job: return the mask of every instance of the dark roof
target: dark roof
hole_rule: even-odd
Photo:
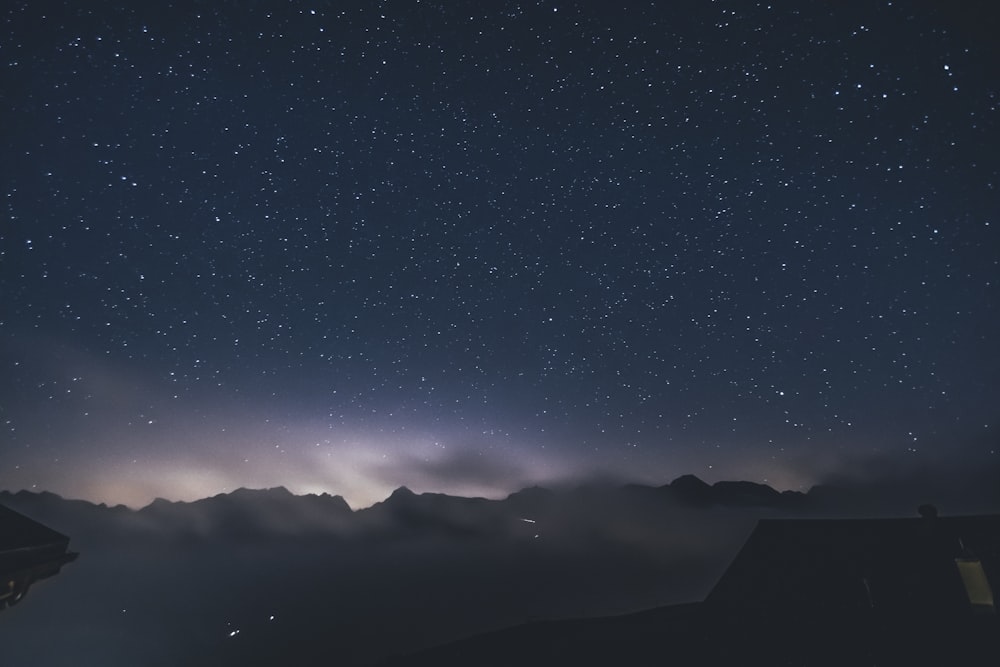
[[[943,614],[972,608],[955,559],[976,559],[995,591],[1000,580],[1000,515],[936,518],[845,520],[761,520],[742,549],[705,601],[711,604],[763,611],[799,613],[805,610],[838,614],[855,609],[871,609],[909,614]]]
[[[0,554],[28,549],[50,547],[65,548],[69,541],[68,537],[50,528],[4,506],[0,504]]]

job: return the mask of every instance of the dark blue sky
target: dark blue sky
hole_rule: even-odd
[[[992,30],[1000,25],[989,3],[878,2],[482,3],[463,2],[157,3],[140,6],[32,1],[5,4],[0,41],[2,225],[0,229],[0,488],[44,488],[80,497],[141,505],[156,495],[188,499],[242,486],[287,485],[291,490],[340,492],[354,505],[370,504],[401,483],[419,490],[496,495],[528,483],[595,475],[665,482],[681,474],[765,481],[796,489],[876,459],[923,466],[996,464],[1000,380],[998,303],[1000,54]]]

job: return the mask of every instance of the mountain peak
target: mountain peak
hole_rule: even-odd
[[[674,496],[681,502],[688,505],[703,506],[711,505],[716,500],[712,487],[695,475],[687,474],[673,480],[667,487]]]
[[[694,474],[685,474],[673,480],[669,485],[670,487],[690,488],[709,488],[709,485]]]

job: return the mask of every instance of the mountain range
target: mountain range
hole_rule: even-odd
[[[586,524],[594,525],[627,516],[630,522],[681,509],[692,510],[754,508],[782,512],[818,511],[831,506],[840,495],[824,489],[821,501],[815,492],[779,492],[766,485],[743,481],[709,484],[690,474],[662,486],[592,484],[554,490],[538,487],[526,488],[499,500],[460,497],[436,493],[415,493],[405,487],[397,488],[388,498],[367,508],[352,510],[342,496],[326,494],[295,495],[283,487],[264,489],[240,489],[191,502],[170,501],[159,498],[139,510],[67,499],[49,492],[0,491],[0,503],[72,535],[144,534],[170,538],[251,540],[276,537],[383,538],[425,534],[456,538],[534,536],[554,527],[563,531]]]

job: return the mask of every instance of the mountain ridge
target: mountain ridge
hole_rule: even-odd
[[[778,491],[766,484],[747,481],[721,481],[710,484],[689,473],[662,485],[597,483],[551,488],[536,486],[523,488],[498,499],[458,496],[429,492],[417,493],[401,485],[382,501],[354,510],[342,496],[327,493],[296,495],[283,486],[258,489],[244,487],[192,501],[174,501],[158,498],[138,509],[62,497],[47,491],[0,491],[0,502],[70,534],[110,536],[150,536],[156,539],[261,541],[274,538],[363,539],[401,539],[432,534],[448,539],[533,539],[550,536],[574,540],[585,534],[616,535],[624,530],[653,529],[678,512],[741,511],[772,517],[855,512],[858,508],[849,488],[818,486],[807,492]]]
[[[98,508],[139,513],[166,506],[196,506],[213,501],[232,499],[255,501],[298,499],[321,499],[339,500],[349,507],[352,513],[363,512],[388,503],[399,503],[418,498],[433,498],[471,501],[504,502],[517,498],[549,496],[567,492],[565,488],[557,491],[545,486],[533,485],[512,492],[503,498],[491,498],[455,495],[438,492],[413,492],[406,484],[395,488],[386,498],[367,507],[353,509],[341,495],[327,492],[296,494],[283,485],[272,487],[251,488],[241,486],[236,489],[192,500],[171,500],[158,496],[145,505],[135,508],[120,504],[110,505],[106,503],[67,497],[47,490],[35,491],[24,489],[16,491],[0,490],[0,501],[32,498],[38,501],[82,504]],[[837,494],[838,488],[820,484],[805,492],[787,490],[779,491],[768,485],[744,480],[724,480],[709,484],[693,474],[684,474],[661,486],[634,483],[600,486],[611,490],[637,489],[643,491],[668,491],[689,504],[704,504],[759,503],[762,499],[771,502],[780,497],[789,498],[808,497],[821,488],[824,495]],[[570,493],[584,491],[594,487],[584,484],[567,488]]]

